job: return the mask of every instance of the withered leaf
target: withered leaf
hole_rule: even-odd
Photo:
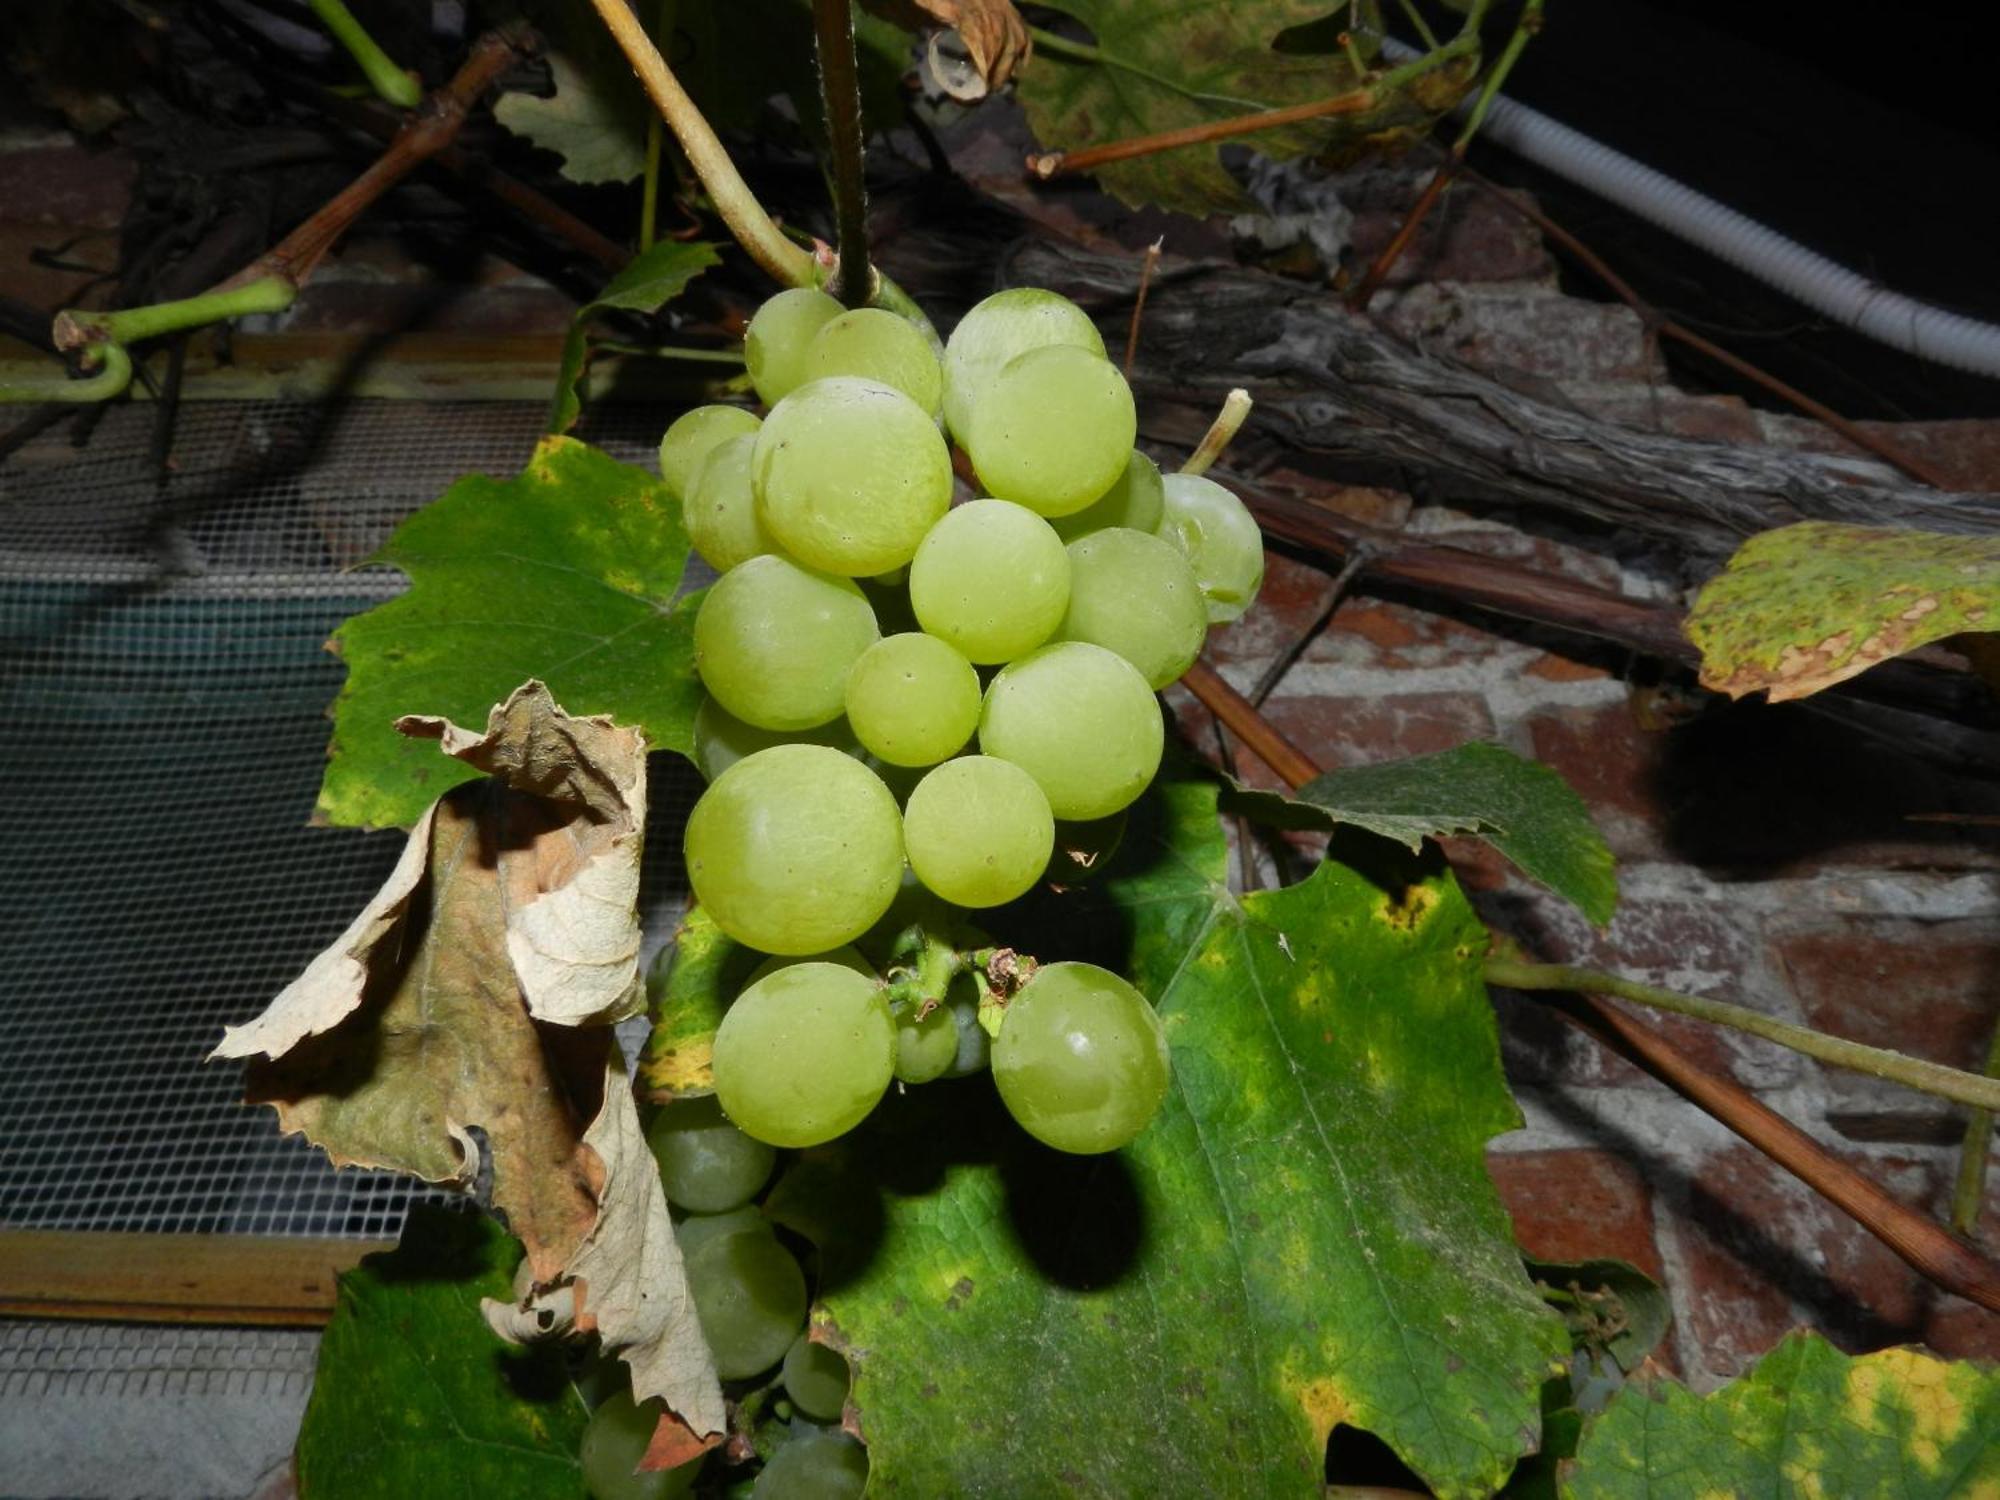
[[[1030,34],[1011,0],[875,0],[869,7],[889,21],[911,30],[921,30],[928,24],[954,29],[964,43],[966,54],[984,87],[968,95],[973,98],[998,89],[1011,80],[1028,58],[1031,48]]]
[[[397,727],[488,773],[486,779],[453,788],[424,815],[389,884],[344,936],[255,1021],[229,1031],[214,1055],[249,1058],[248,1099],[274,1105],[286,1133],[302,1133],[337,1164],[388,1168],[464,1188],[474,1180],[484,1152],[491,1166],[491,1203],[523,1241],[536,1288],[575,1285],[576,1325],[627,1351],[641,1395],[660,1395],[700,1433],[719,1431],[723,1416],[718,1384],[692,1312],[666,1210],[608,1022],[631,1012],[640,998],[635,900],[646,795],[643,736],[604,719],[568,716],[539,682],[528,682],[493,709],[483,734],[433,718],[407,718]]]

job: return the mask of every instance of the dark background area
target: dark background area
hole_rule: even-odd
[[[1507,84],[1507,93],[1892,288],[1974,316],[2000,321],[2000,297],[1991,185],[2000,179],[2000,129],[1995,129],[1990,61],[1964,36],[1966,9],[1937,0],[1864,13],[1800,5],[1685,4],[1627,0],[1551,0],[1544,27]],[[1501,151],[1488,150],[1474,161],[1505,180],[1534,188],[1557,217],[1600,251],[1648,297],[1746,355],[1858,418],[2000,415],[2000,383],[1926,365],[1855,336],[1831,331],[1809,310]],[[1723,390],[1738,387],[1682,360],[1680,373]],[[1585,277],[1571,289],[1602,296]]]

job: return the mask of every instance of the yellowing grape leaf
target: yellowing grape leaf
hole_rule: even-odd
[[[464,1189],[488,1165],[492,1202],[525,1244],[535,1288],[561,1292],[576,1331],[594,1331],[631,1363],[635,1396],[661,1395],[697,1436],[722,1429],[721,1395],[680,1269],[666,1207],[609,1023],[638,1004],[636,893],[645,800],[644,742],[637,731],[563,713],[540,683],[528,683],[491,712],[483,735],[435,718],[404,720],[404,733],[440,741],[443,751],[488,776],[451,790],[420,820],[387,893],[256,1020],[228,1032],[214,1055],[248,1059],[247,1098],[275,1106],[283,1132],[303,1134],[336,1164],[388,1168]]]
[[[1962,632],[1991,630],[2000,625],[2000,539],[1807,521],[1753,536],[1700,592],[1686,620],[1687,634],[1702,652],[1702,685],[1735,697],[1763,689],[1772,703],[1809,696],[1913,648]]]
[[[296,1450],[299,1493],[314,1500],[403,1500],[422,1495],[477,1495],[483,1500],[584,1500],[586,1490],[577,1453],[588,1415],[556,1348],[508,1352],[480,1330],[477,1309],[482,1298],[507,1296],[520,1249],[516,1242],[486,1216],[421,1205],[414,1208],[395,1251],[370,1256],[341,1276],[337,1306],[325,1332]]]
[[[1081,50],[1042,43],[1019,79],[1019,94],[1038,140],[1066,151],[1317,101],[1375,85],[1374,76],[1358,74],[1338,45],[1337,32],[1350,22],[1328,27],[1328,0],[1052,0],[1054,7],[1084,24],[1092,41]],[[1402,87],[1376,87],[1376,96],[1351,111],[1237,138],[1239,143],[1282,161],[1304,154],[1408,144],[1463,98],[1476,73],[1479,58],[1470,37],[1453,57]],[[1104,165],[1093,170],[1101,185],[1129,204],[1150,204],[1199,215],[1256,207],[1222,165],[1212,141]],[[1365,63],[1382,36],[1377,6],[1370,4],[1352,28]]]
[[[509,130],[562,157],[561,174],[580,184],[623,183],[636,179],[644,170],[646,124],[651,108],[623,58],[609,43],[581,52],[552,52],[547,59],[554,90],[546,97],[520,92],[503,93],[493,106],[494,117]]]
[[[516,479],[468,476],[402,524],[370,562],[400,567],[412,579],[408,593],[344,622],[331,643],[350,669],[333,709],[334,731],[317,814],[330,823],[370,826],[411,825],[444,790],[477,774],[476,767],[440,759],[429,746],[396,732],[396,723],[410,714],[433,714],[473,723],[525,679],[539,679],[574,713],[611,713],[644,731],[649,747],[690,752],[693,714],[701,697],[692,662],[692,626],[699,595],[676,598],[689,549],[679,502],[657,477],[567,437],[545,438]]]
[[[1052,958],[1087,958],[1125,968],[1159,1008],[1172,1049],[1174,1085],[1159,1116],[1129,1149],[1101,1157],[1066,1157],[1038,1146],[1003,1115],[987,1074],[892,1095],[862,1132],[801,1157],[776,1187],[768,1210],[819,1244],[825,1270],[815,1321],[853,1362],[852,1408],[869,1447],[871,1496],[1107,1494],[1320,1496],[1327,1435],[1340,1422],[1379,1434],[1444,1497],[1490,1495],[1539,1438],[1538,1389],[1569,1349],[1562,1325],[1533,1291],[1483,1163],[1486,1140],[1520,1120],[1500,1073],[1494,1022],[1479,975],[1485,935],[1444,866],[1370,839],[1369,873],[1330,862],[1302,886],[1240,900],[1229,895],[1213,785],[1169,781],[1136,808],[1120,856],[1099,883],[987,914],[994,936]]]
[[[2000,1372],[1974,1364],[1949,1362],[1915,1348],[1895,1348],[1859,1357],[1845,1355],[1814,1333],[1794,1332],[1738,1381],[1703,1398],[1668,1380],[1628,1384],[1601,1415],[1588,1423],[1561,1490],[1568,1500],[1704,1500],[1708,1496],[1817,1495],[1852,1500],[1969,1500],[2000,1494]]]

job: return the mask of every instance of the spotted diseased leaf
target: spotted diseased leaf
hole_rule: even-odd
[[[1851,1358],[1811,1332],[1795,1332],[1738,1381],[1703,1398],[1668,1380],[1629,1384],[1586,1429],[1562,1489],[1567,1500],[1667,1500],[1671,1497],[1817,1495],[1853,1500],[1963,1500],[2000,1495],[2000,1371],[1970,1363],[1946,1361],[1914,1348],[1896,1348]]]
[[[550,433],[565,433],[580,416],[582,396],[579,385],[586,364],[588,327],[594,318],[607,311],[653,313],[680,294],[703,270],[720,263],[715,246],[707,242],[661,241],[639,255],[574,316],[565,339],[557,375],[549,425]]]
[[[1806,521],[1749,539],[1699,594],[1687,618],[1686,632],[1702,653],[1701,682],[1733,697],[1764,689],[1772,703],[1809,696],[1902,653],[1960,632],[1990,631],[2000,625],[2000,539]]]
[[[1529,876],[1567,900],[1600,926],[1610,921],[1618,898],[1615,860],[1582,800],[1554,770],[1491,743],[1475,742],[1434,754],[1340,769],[1321,775],[1289,795],[1241,791],[1232,802],[1258,819],[1289,827],[1357,826],[1416,850],[1425,838],[1470,835],[1485,839]]]
[[[650,748],[688,752],[700,690],[693,671],[692,626],[699,595],[677,596],[689,546],[679,503],[657,477],[567,437],[546,438],[516,479],[468,476],[402,524],[370,562],[401,568],[412,580],[406,594],[344,622],[331,642],[350,670],[333,710],[334,732],[316,813],[329,823],[366,826],[409,826],[447,789],[478,774],[475,767],[439,758],[432,747],[396,732],[397,720],[419,713],[475,723],[525,679],[539,679],[572,713],[608,713],[643,730]]]
[[[1169,781],[1136,809],[1118,862],[1099,884],[1041,897],[1004,915],[1043,958],[1088,958],[1125,968],[1159,1008],[1173,1052],[1173,1086],[1160,1115],[1130,1148],[1102,1157],[1067,1157],[1038,1146],[1004,1116],[985,1074],[891,1096],[864,1132],[801,1158],[775,1190],[770,1211],[820,1244],[825,1270],[817,1321],[853,1362],[852,1410],[870,1447],[870,1495],[1024,1494],[1321,1495],[1327,1435],[1340,1422],[1378,1433],[1443,1496],[1490,1495],[1538,1439],[1538,1389],[1568,1351],[1562,1324],[1533,1292],[1483,1162],[1486,1140],[1520,1120],[1500,1072],[1494,1022],[1479,976],[1485,934],[1443,865],[1371,840],[1371,873],[1329,863],[1303,885],[1238,901],[1229,894],[1213,786]]]
[[[479,1495],[485,1500],[584,1500],[586,1491],[577,1454],[588,1413],[554,1348],[510,1352],[482,1330],[477,1309],[482,1298],[507,1296],[520,1247],[484,1215],[417,1205],[394,1252],[372,1255],[341,1276],[338,1301],[325,1333],[296,1451],[299,1493],[311,1500],[402,1500],[425,1494]]]
[[[275,1107],[283,1132],[301,1134],[339,1166],[386,1168],[463,1190],[487,1170],[492,1203],[525,1245],[532,1284],[520,1311],[531,1318],[558,1297],[574,1332],[595,1332],[630,1364],[635,1397],[661,1396],[696,1438],[723,1428],[720,1388],[689,1297],[660,1185],[610,1024],[638,1006],[638,855],[646,808],[644,741],[636,731],[566,714],[532,681],[492,710],[482,735],[434,718],[406,719],[401,728],[488,775],[450,791],[420,819],[386,894],[256,1020],[228,1031],[216,1055],[247,1059],[246,1098]]]
[[[1327,0],[1054,0],[1054,7],[1087,27],[1093,50],[1080,54],[1041,44],[1019,79],[1019,93],[1036,136],[1046,146],[1066,151],[1352,94],[1365,85],[1375,92],[1342,113],[1241,137],[1238,142],[1282,161],[1305,154],[1376,149],[1415,141],[1462,98],[1476,76],[1478,57],[1469,37],[1461,52],[1401,87],[1380,86],[1377,74],[1358,74],[1337,39],[1351,25],[1366,65],[1382,35],[1378,6],[1365,6],[1358,24],[1341,15],[1330,26]],[[1102,185],[1128,204],[1152,204],[1198,215],[1256,208],[1220,162],[1218,143],[1209,142],[1099,166],[1093,172]]]

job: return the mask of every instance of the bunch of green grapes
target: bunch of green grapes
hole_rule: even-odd
[[[1007,992],[989,1057],[963,990],[897,1009],[882,976],[851,945],[882,923],[909,876],[948,909],[981,911],[1081,874],[1158,771],[1165,732],[1157,694],[1197,660],[1209,625],[1237,618],[1262,582],[1262,537],[1238,498],[1204,477],[1165,476],[1136,448],[1134,396],[1085,313],[1057,294],[1027,288],[1000,292],[971,310],[940,353],[928,331],[885,309],[845,310],[819,291],[791,289],[765,303],[746,331],[747,368],[768,415],[714,405],[682,415],[661,440],[660,471],[681,495],[692,545],[720,574],[697,613],[693,646],[705,697],[695,724],[695,758],[710,783],[687,824],[685,854],[694,895],[733,939],[770,957],[728,1008],[713,1043],[715,1088],[723,1118],[765,1146],[812,1147],[856,1126],[889,1088],[988,1066],[1007,1109],[1030,1134],[1065,1152],[1101,1152],[1128,1144],[1155,1114],[1169,1083],[1165,1035],[1149,1002],[1116,974],[1081,963],[1047,963]],[[952,445],[961,448],[982,493],[956,497]]]

